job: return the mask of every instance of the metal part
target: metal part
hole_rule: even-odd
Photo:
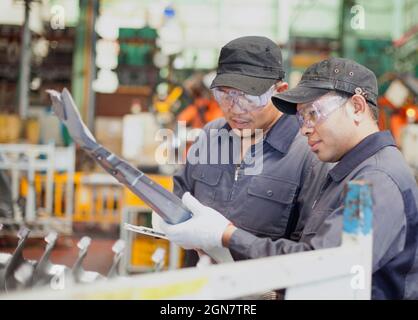
[[[84,270],[82,266],[91,242],[90,237],[84,237],[79,241],[77,245],[80,250],[79,255],[72,269],[64,265],[54,264],[50,261],[51,254],[57,242],[58,236],[56,232],[51,232],[45,237],[46,247],[44,252],[39,261],[26,260],[23,258],[22,251],[29,234],[31,230],[23,228],[18,232],[19,242],[14,254],[0,253],[0,293],[4,292],[9,293],[13,290],[30,288],[33,289],[47,288],[49,290],[53,289],[54,291],[67,289],[77,284],[86,284],[101,280],[118,278],[122,278],[119,272],[120,267],[119,265],[125,250],[125,242],[121,240],[116,241],[112,248],[114,255],[113,262],[106,277],[96,272]],[[0,223],[0,231],[4,225]]]
[[[170,272],[150,273],[131,277],[129,281],[118,279],[103,283],[97,283],[58,292],[45,291],[36,295],[31,293],[12,296],[11,299],[130,299],[233,299],[280,289],[286,288],[285,299],[345,299],[362,300],[371,298],[372,251],[371,206],[371,197],[370,186],[363,182],[352,181],[347,189],[346,199],[349,206],[344,208],[342,242],[340,247],[247,260],[220,265],[209,265],[202,268],[186,268]]]
[[[120,263],[125,250],[125,241],[120,239],[112,246],[112,250],[115,254],[113,258],[113,262],[111,267],[107,275],[107,278],[115,278],[115,277],[120,275],[119,273],[120,267]]]
[[[75,283],[89,283],[100,280],[105,278],[97,272],[87,271],[83,269],[82,264],[87,255],[88,249],[91,243],[91,238],[86,236],[79,241],[77,245],[80,250],[78,257],[72,269],[71,275]]]
[[[3,170],[0,170],[0,217],[8,219],[11,219],[13,216],[13,207],[12,192],[10,186],[11,185],[9,179]],[[1,154],[0,153],[0,163],[2,160]],[[1,226],[0,229],[1,231]]]
[[[159,272],[163,270],[164,264],[165,259],[166,251],[165,249],[158,247],[154,252],[151,258],[154,263],[154,272]]]
[[[164,233],[161,233],[154,230],[154,229],[142,226],[136,226],[128,223],[124,223],[124,228],[127,230],[142,234],[147,235],[153,237],[164,239],[168,239]]]
[[[96,0],[81,0],[76,2],[78,3],[78,11],[79,19],[84,23],[79,23],[75,28],[75,38],[73,50],[72,79],[71,78],[72,87],[72,91],[83,116],[90,129],[93,129],[95,109],[95,99],[96,93],[93,88],[93,84],[96,77],[97,70],[95,61],[96,57],[96,45],[97,37],[95,29],[96,20],[99,15],[100,5],[100,1]]]
[[[54,111],[59,118],[66,126],[71,136],[76,142],[79,145],[109,173],[128,188],[145,202],[167,222],[173,224],[179,223],[187,220],[191,217],[191,213],[184,207],[180,199],[172,193],[150,179],[141,171],[130,165],[97,143],[94,137],[82,121],[76,106],[68,90],[64,88],[62,93],[52,90],[47,90],[52,100]]]
[[[25,0],[24,22],[22,32],[20,67],[19,90],[19,114],[22,119],[26,119],[29,105],[29,92],[31,56],[31,32],[29,27],[30,5],[33,0]]]
[[[24,227],[19,230],[18,235],[19,241],[16,249],[10,258],[8,258],[3,269],[0,270],[0,291],[4,291],[8,292],[10,290],[25,287],[29,282],[33,274],[33,271],[36,265],[36,261],[25,260],[23,256],[23,249],[27,240],[29,236],[30,230]]]
[[[404,127],[402,134],[402,152],[407,162],[413,171],[415,176],[418,181],[418,147],[417,149],[418,141],[418,124],[411,124]]]
[[[50,260],[50,256],[57,242],[58,234],[54,231],[49,233],[45,238],[46,245],[45,250],[35,268],[32,279],[30,283],[31,287],[38,287],[50,284],[54,277],[64,277],[70,273],[70,269],[63,265],[58,265],[52,264]]]

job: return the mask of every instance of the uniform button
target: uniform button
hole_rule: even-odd
[[[269,190],[268,189],[267,194],[270,198],[273,194],[273,191],[272,190]]]

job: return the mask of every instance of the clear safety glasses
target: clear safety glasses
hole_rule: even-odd
[[[259,110],[265,107],[269,101],[275,90],[275,86],[272,86],[268,91],[263,94],[259,96],[250,95],[243,92],[239,90],[232,90],[224,91],[218,88],[211,89],[215,98],[221,107],[230,109],[234,104],[238,106],[242,110],[248,112]]]
[[[349,98],[336,95],[326,95],[315,101],[311,103],[302,104],[302,108],[299,109],[296,114],[301,128],[304,126],[308,128],[313,128],[324,121],[335,111],[341,107],[345,105]]]

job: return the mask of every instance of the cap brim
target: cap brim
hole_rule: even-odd
[[[230,87],[240,90],[248,94],[253,95],[261,95],[268,91],[279,79],[263,78],[253,77],[239,74],[227,73],[220,73],[222,74],[217,74],[210,87],[211,89],[217,87],[223,86]]]
[[[284,113],[289,114],[296,114],[297,108],[297,104],[302,103],[307,103],[313,101],[322,96],[326,94],[331,90],[327,89],[313,88],[309,87],[297,86],[294,88],[280,93],[272,96],[272,101],[276,108]]]

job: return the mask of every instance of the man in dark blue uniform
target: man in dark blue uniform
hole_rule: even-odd
[[[190,148],[186,165],[174,177],[174,193],[180,197],[186,192],[190,192],[202,203],[217,210],[238,227],[255,236],[273,241],[282,238],[298,240],[307,216],[328,170],[328,165],[320,162],[310,150],[306,140],[300,133],[297,118],[293,115],[286,115],[275,108],[270,99],[272,94],[285,91],[289,85],[283,81],[284,75],[280,48],[268,38],[252,36],[235,39],[224,46],[221,51],[216,76],[211,86],[214,94],[224,114],[224,118],[216,120],[206,125],[197,142]],[[188,252],[186,265],[190,266],[196,264],[197,256]],[[230,250],[235,259],[249,258],[246,254]],[[194,161],[191,156],[197,153],[201,161]],[[158,216],[153,214],[153,226],[157,224]]]

